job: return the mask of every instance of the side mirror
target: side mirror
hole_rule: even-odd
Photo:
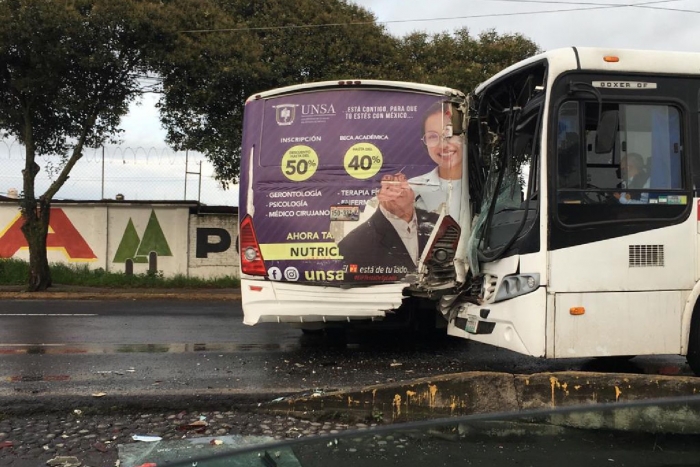
[[[617,110],[612,111],[603,111],[596,130],[595,147],[595,153],[599,154],[603,154],[611,152],[614,149],[619,121],[619,114]]]

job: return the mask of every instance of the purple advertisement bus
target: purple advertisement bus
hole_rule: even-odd
[[[468,209],[466,191],[464,136],[460,127],[465,95],[445,87],[382,81],[346,81],[307,84],[269,91],[249,98],[245,107],[240,186],[240,243],[243,304],[246,324],[268,321],[305,323],[304,329],[313,324],[360,319],[382,319],[387,311],[400,307],[403,287],[420,276],[427,261],[442,261],[449,270],[452,258],[436,245],[441,242],[454,250],[459,234],[459,221]]]

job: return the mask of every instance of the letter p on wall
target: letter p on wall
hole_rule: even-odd
[[[227,251],[231,245],[231,236],[227,230],[222,228],[196,228],[196,258],[208,258],[209,253],[219,253]]]

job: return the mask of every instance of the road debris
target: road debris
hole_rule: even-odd
[[[81,466],[81,462],[76,457],[72,456],[59,456],[54,458],[47,461],[46,464],[51,467],[77,467]]]
[[[95,449],[103,453],[108,451],[109,450],[107,446],[103,443],[98,441],[93,446]]]
[[[162,440],[163,439],[159,436],[147,435],[133,435],[132,438],[134,441],[153,442],[157,442]]]
[[[177,427],[177,431],[193,431],[200,434],[205,432],[208,424],[205,420],[199,420],[181,425]]]
[[[106,375],[113,374],[122,376],[126,373],[135,373],[135,370],[136,371],[134,367],[130,367],[129,369],[125,370],[99,370],[94,373],[99,374]]]

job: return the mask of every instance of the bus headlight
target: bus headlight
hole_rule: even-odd
[[[531,274],[524,274],[505,276],[501,282],[496,294],[494,302],[502,301],[533,292],[540,286],[540,273],[533,273]]]

